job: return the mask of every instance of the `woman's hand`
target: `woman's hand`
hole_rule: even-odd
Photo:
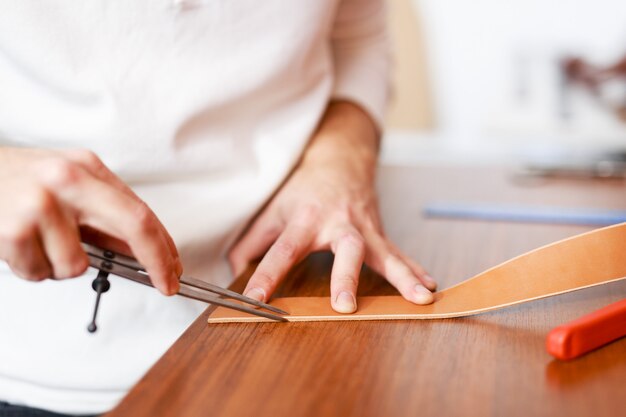
[[[322,250],[331,250],[335,255],[331,276],[331,305],[337,312],[350,313],[356,311],[356,297],[359,275],[363,262],[385,277],[408,300],[417,304],[427,304],[433,301],[432,291],[437,285],[421,266],[403,254],[383,233],[374,187],[374,178],[377,155],[377,132],[369,117],[358,107],[345,101],[330,105],[300,164],[230,252],[231,265],[236,275],[240,274],[251,261],[265,254],[249,281],[243,294],[261,301],[266,301],[291,268],[310,253]]]
[[[146,268],[155,286],[164,294],[175,294],[178,289],[178,278],[183,271],[174,242],[156,216],[142,201],[90,151],[56,151],[14,148],[0,148],[0,195],[2,199],[0,206],[0,258],[6,261],[15,274],[25,279],[38,281],[47,278],[69,278],[82,274],[88,266],[88,259],[80,244],[82,232],[82,239],[109,249],[134,255]]]

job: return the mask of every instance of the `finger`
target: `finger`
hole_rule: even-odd
[[[76,163],[95,177],[100,179],[110,184],[119,190],[135,198],[138,198],[128,185],[124,182],[107,167],[97,155],[97,154],[89,150],[83,149],[60,150],[62,156],[75,163]]]
[[[87,256],[80,245],[80,236],[77,226],[67,214],[63,212],[55,200],[51,199],[45,214],[39,218],[39,234],[44,251],[52,268],[52,277],[60,279],[74,277],[83,273],[88,268],[88,260]]]
[[[78,211],[79,223],[104,232],[127,243],[136,258],[146,269],[153,283],[162,293],[171,295],[177,292],[179,287],[178,276],[175,259],[161,231],[160,224],[154,214],[145,204],[81,170],[81,173],[74,170],[71,174],[65,173],[66,177],[58,178],[52,184],[58,188],[57,192],[68,206],[72,207]]]
[[[407,300],[417,304],[429,304],[433,302],[434,298],[431,292],[426,288],[408,265],[404,262],[402,258],[392,251],[387,241],[381,236],[377,234],[370,234],[366,239],[368,246],[368,251],[366,257],[366,263],[377,272],[385,277],[402,295]]]
[[[415,274],[425,287],[432,291],[436,290],[437,286],[437,283],[420,264],[411,259],[411,258],[400,251],[392,242],[388,242],[392,252],[396,254],[412,271]]]
[[[117,253],[130,257],[134,256],[129,246],[123,241],[113,237],[105,233],[88,226],[80,226],[79,228],[81,237],[81,241],[91,244],[98,247],[105,248]]]
[[[114,237],[126,242],[130,248],[134,256],[145,268],[153,283],[163,294],[172,295],[178,292],[180,271],[174,256],[162,234],[156,217],[148,207],[143,203],[128,199],[126,196],[112,192],[110,188],[105,187],[98,193],[107,209],[102,211],[102,207],[91,200],[82,201],[82,211],[85,215],[84,224],[100,230],[105,230]]]
[[[335,254],[331,275],[331,304],[334,310],[341,313],[352,313],[356,311],[356,297],[359,277],[365,255],[365,243],[363,237],[355,231],[345,233],[333,243],[333,251]]]
[[[286,228],[275,243],[270,248],[251,277],[244,292],[246,296],[253,298],[259,301],[266,302],[278,285],[286,275],[291,268],[307,254],[314,238],[314,231],[311,224],[305,224],[298,222],[291,222]]]
[[[107,167],[95,153],[91,151],[82,149],[76,150],[66,150],[62,151],[63,155],[70,160],[78,164],[92,175],[97,178],[111,185],[121,192],[142,203],[142,201],[129,186]],[[175,258],[178,275],[182,274],[182,266],[177,248],[172,238],[158,218],[157,217],[158,224],[171,252]]]
[[[160,229],[161,234],[164,238],[169,250],[173,257],[176,274],[179,279],[183,272],[183,267],[177,247],[172,237],[164,226],[159,218],[155,215],[156,220]]]
[[[402,253],[397,252],[397,255],[410,267],[413,272],[424,285],[427,288],[431,291],[435,291],[438,285],[434,278],[431,277],[424,269],[421,265]]]
[[[269,218],[269,216],[260,216],[244,234],[231,250],[229,254],[229,259],[233,272],[236,277],[240,275],[246,268],[250,262],[261,257],[270,247],[280,235],[281,228],[277,221]]]
[[[32,281],[40,281],[52,276],[52,269],[46,257],[37,232],[36,225],[27,228],[17,229],[9,233],[9,239],[3,239],[1,247],[2,258],[6,260],[13,272],[18,276],[24,279]]]

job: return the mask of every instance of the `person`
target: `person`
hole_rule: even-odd
[[[355,312],[359,272],[364,262],[387,278],[408,301],[420,304],[432,303],[436,284],[421,266],[400,251],[383,233],[374,187],[375,168],[388,92],[389,53],[383,0],[264,1],[138,0],[57,1],[8,0],[0,13],[0,306],[0,416],[95,414],[110,410],[206,306],[182,297],[162,297],[176,293],[184,265],[185,273],[225,287],[254,259],[262,258],[243,293],[266,302],[291,267],[313,251],[330,250],[335,254],[331,275],[330,302],[339,313]],[[100,308],[98,332],[86,332],[95,297],[90,284],[95,275],[79,242],[83,241],[134,256],[144,265],[157,291],[114,276]]]

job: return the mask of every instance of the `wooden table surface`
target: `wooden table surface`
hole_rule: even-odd
[[[427,321],[262,323],[206,325],[207,312],[200,316],[109,416],[437,416],[626,416],[626,343],[624,339],[568,364],[554,360],[545,351],[545,336],[552,327],[626,297],[626,281],[538,301],[469,318]],[[381,206],[388,235],[411,256],[422,262],[444,289],[514,256],[544,244],[586,231],[589,227],[456,220],[424,219],[420,209],[425,202],[444,201],[485,202],[572,207],[626,208],[626,184],[621,181],[566,180],[560,179],[521,183],[512,179],[506,169],[493,167],[385,167],[379,174]],[[330,254],[315,254],[298,267],[279,290],[277,296],[329,296]],[[394,289],[379,277],[364,269],[358,295],[396,294]],[[240,290],[246,281],[242,278],[233,287]]]

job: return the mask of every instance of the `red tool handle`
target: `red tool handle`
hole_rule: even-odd
[[[626,299],[607,306],[601,309],[553,329],[548,335],[546,345],[548,352],[555,357],[562,360],[568,360],[576,358],[626,335]]]

